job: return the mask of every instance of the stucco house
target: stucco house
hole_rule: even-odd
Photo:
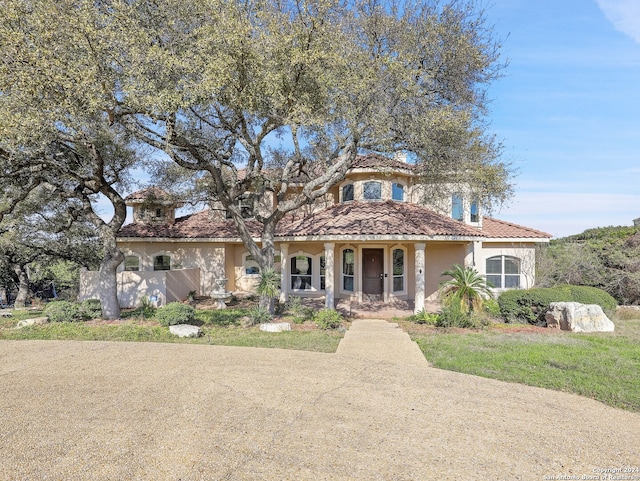
[[[278,226],[276,234],[276,268],[281,272],[282,302],[292,295],[323,298],[326,307],[334,307],[338,301],[401,303],[419,312],[427,301],[436,300],[442,272],[455,264],[472,265],[495,286],[496,290],[532,287],[535,280],[535,244],[549,242],[549,234],[482,215],[482,207],[462,189],[429,206],[421,205],[423,184],[418,184],[411,163],[368,154],[359,158],[341,183],[333,188],[323,201],[285,218]],[[133,209],[133,222],[121,228],[117,241],[126,257],[119,274],[119,296],[122,307],[134,306],[145,296],[160,305],[185,298],[190,290],[206,296],[218,289],[218,280],[226,279],[226,291],[253,292],[259,278],[259,269],[240,239],[233,222],[220,209],[211,209],[175,218],[176,205],[159,189],[153,187],[132,194],[125,199]],[[95,281],[90,273],[84,273],[81,289],[83,298],[95,296]],[[259,239],[259,227],[256,221],[247,221]]]

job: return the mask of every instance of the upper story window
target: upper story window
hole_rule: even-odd
[[[170,270],[171,268],[171,257],[167,255],[159,255],[154,257],[154,271],[165,270]]]
[[[364,182],[363,191],[363,196],[364,200],[380,200],[382,196],[382,189],[381,182],[375,181]]]
[[[399,201],[404,201],[405,199],[405,195],[404,186],[401,184],[397,183],[393,183],[392,186],[392,200]]]
[[[471,202],[470,209],[470,222],[475,223],[479,222],[479,213],[478,202],[479,201],[475,200]]]
[[[343,186],[342,191],[342,200],[343,202],[352,201],[354,200],[354,184],[348,184]]]
[[[124,270],[127,271],[139,271],[140,269],[140,260],[138,256],[132,255],[126,255],[124,261]]]
[[[452,208],[451,215],[454,220],[464,221],[463,199],[461,194],[456,193],[452,195]]]
[[[486,279],[496,288],[520,288],[520,259],[512,256],[494,256],[486,260]]]

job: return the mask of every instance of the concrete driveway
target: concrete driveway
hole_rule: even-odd
[[[385,321],[355,321],[335,354],[265,349],[143,343],[40,341],[0,341],[0,480],[387,480],[490,480],[609,479],[626,474],[640,481],[640,416],[572,395],[432,369],[406,334]],[[627,474],[602,471],[630,469]]]

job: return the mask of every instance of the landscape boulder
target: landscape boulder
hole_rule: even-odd
[[[199,326],[196,326],[184,324],[180,324],[174,325],[169,326],[170,332],[175,335],[181,337],[199,337],[201,334],[201,330]]]
[[[599,305],[591,304],[587,305],[575,302],[552,302],[545,316],[547,327],[559,329],[566,331],[577,332],[614,332],[614,324],[604,313],[602,309]]]
[[[47,317],[37,317],[39,318],[34,318],[26,319],[19,321],[16,326],[16,329],[20,329],[28,326],[39,325],[45,324],[49,322],[49,318]]]
[[[290,323],[282,322],[280,323],[266,323],[260,324],[260,330],[267,332],[274,332],[291,331],[291,327]]]

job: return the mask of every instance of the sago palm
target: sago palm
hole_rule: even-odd
[[[443,272],[441,276],[449,276],[452,278],[441,283],[440,290],[440,294],[444,304],[459,303],[461,310],[465,312],[481,309],[483,302],[486,298],[493,298],[493,293],[485,278],[478,273],[473,267],[464,267],[456,264],[450,269]]]

